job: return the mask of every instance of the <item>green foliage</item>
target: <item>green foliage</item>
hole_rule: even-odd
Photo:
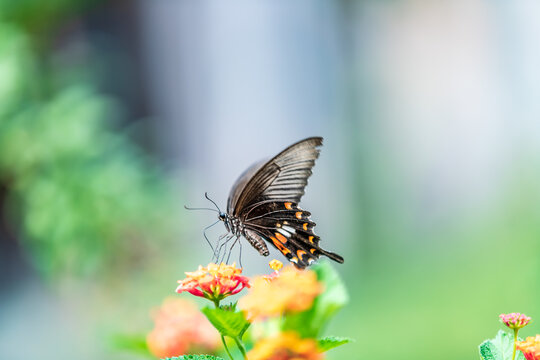
[[[223,305],[220,305],[220,309],[231,312],[236,312],[237,308],[237,302],[231,302],[231,303]]]
[[[123,265],[116,256],[120,252],[125,255],[123,259],[139,257],[142,251],[149,250],[145,240],[158,235],[145,229],[159,229],[160,213],[167,208],[164,185],[157,172],[125,136],[108,130],[103,121],[113,110],[106,100],[83,88],[72,88],[66,90],[46,104],[33,106],[0,123],[0,177],[11,183],[13,201],[20,210],[25,237],[34,256],[37,267],[47,274],[68,271],[72,273],[87,274],[112,266]]]
[[[484,341],[479,347],[479,351],[481,359],[486,360],[509,360],[512,358],[514,337],[513,334],[500,330],[497,335],[494,339]],[[517,351],[515,359],[518,360],[524,360],[525,358],[521,352]]]
[[[0,186],[7,188],[9,196],[5,208],[13,231],[25,244],[37,269],[46,275],[88,275],[131,267],[157,248],[171,225],[166,219],[171,219],[174,207],[170,191],[161,174],[148,158],[127,135],[112,125],[120,119],[120,109],[111,98],[99,95],[84,82],[75,82],[59,90],[43,91],[47,83],[54,83],[55,72],[38,69],[39,57],[35,52],[30,36],[17,27],[0,23],[0,151]],[[0,10],[9,7],[16,8],[19,2],[4,2],[0,1]],[[25,1],[37,6],[43,2]]]
[[[146,340],[146,336],[143,334],[131,335],[127,335],[119,334],[114,336],[111,340],[113,348],[120,350],[124,350],[129,351],[143,355],[151,356]]]
[[[332,336],[328,337],[325,337],[318,340],[318,348],[323,352],[327,351],[334,348],[348,343],[352,341],[351,339],[343,337],[337,337]]]
[[[104,0],[49,0],[45,1],[35,0],[19,0],[15,1],[9,0],[0,0],[0,20],[5,21],[15,22],[22,25],[29,30],[37,32],[37,31],[54,27],[59,25],[59,20],[74,12],[83,8],[87,8],[93,4],[101,3]]]
[[[204,307],[202,311],[215,328],[219,331],[221,335],[237,339],[240,339],[248,328],[249,328],[250,324],[246,319],[245,314],[241,311],[228,311],[221,308],[212,308]]]
[[[163,360],[223,360],[222,358],[210,355],[184,355],[184,356],[168,358]]]
[[[348,303],[349,299],[347,290],[337,271],[333,268],[329,262],[325,261],[318,264],[313,269],[316,273],[319,281],[323,284],[324,290],[322,294],[317,297],[314,303],[314,307],[316,316],[314,320],[317,328],[322,329],[323,325],[327,323],[334,315]]]
[[[36,83],[32,81],[35,73],[35,62],[31,49],[29,37],[13,25],[4,24],[0,22],[0,77],[3,81],[0,81],[0,128],[6,120],[6,117],[10,116],[27,104],[27,98],[31,95],[35,93]]]
[[[348,296],[347,291],[343,283],[338,274],[328,262],[322,262],[311,268],[316,272],[318,279],[324,286],[324,290],[315,300],[312,307],[306,311],[295,314],[287,315],[284,321],[283,330],[294,330],[304,337],[310,337],[314,338],[318,337],[330,320],[348,301]]]

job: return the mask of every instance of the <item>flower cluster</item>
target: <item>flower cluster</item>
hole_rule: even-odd
[[[202,311],[212,325],[218,330],[223,346],[223,350],[231,360],[235,358],[229,348],[230,343],[226,339],[233,340],[244,360],[323,360],[325,351],[348,341],[319,347],[319,343],[315,337],[319,334],[326,322],[319,320],[343,306],[347,300],[346,294],[315,302],[317,298],[322,299],[324,285],[328,285],[326,279],[340,280],[329,265],[319,264],[316,270],[298,270],[292,266],[284,267],[280,261],[272,260],[269,264],[273,271],[270,275],[258,276],[251,280],[241,275],[242,270],[235,265],[217,264],[212,263],[205,267],[201,266],[195,272],[186,272],[186,279],[179,281],[178,293],[187,292],[213,301],[216,308],[204,307]],[[220,300],[240,292],[246,287],[251,288],[248,294],[235,303],[228,305],[220,305]],[[163,357],[178,353],[178,347],[168,353],[156,351],[159,337],[150,333],[148,343],[152,344],[153,352]],[[248,330],[251,341],[247,347],[243,340],[244,335]]]
[[[186,279],[178,281],[179,285],[176,290],[177,294],[186,291],[196,296],[203,297],[212,301],[217,304],[223,299],[231,295],[237,294],[246,287],[250,287],[249,278],[239,275],[243,272],[241,268],[237,268],[235,262],[231,265],[210,263],[206,268],[201,266],[194,272],[186,272]]]
[[[312,339],[302,339],[298,337],[298,335],[292,332],[286,332],[273,337],[262,340],[256,344],[254,348],[248,353],[248,360],[318,360],[323,359],[323,355],[318,350],[316,342]]]
[[[527,337],[526,341],[517,342],[517,349],[521,351],[524,355],[527,360],[540,360],[540,335],[536,335],[535,337]]]
[[[511,329],[518,330],[522,328],[528,324],[530,322],[531,318],[523,314],[519,313],[511,313],[507,314],[500,314],[499,317],[502,323],[503,323],[508,327]]]
[[[310,308],[314,300],[322,291],[322,287],[318,281],[315,273],[311,271],[302,271],[290,266],[283,269],[278,276],[273,276],[269,282],[269,277],[256,277],[253,282],[251,291],[239,301],[239,307],[247,313],[250,320],[261,320],[273,316],[277,316],[289,312],[297,312],[306,310]]]
[[[200,350],[204,352],[214,352],[219,346],[220,339],[218,333],[203,315],[198,310],[197,306],[191,302],[183,299],[168,298],[164,302],[161,307],[152,312],[155,324],[154,328],[148,335],[146,340],[149,349],[156,357],[163,358],[171,357],[181,355],[193,350]]]

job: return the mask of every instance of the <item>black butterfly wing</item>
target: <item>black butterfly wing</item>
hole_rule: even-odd
[[[290,146],[268,161],[255,164],[243,173],[232,188],[228,203],[228,214],[237,217],[250,206],[263,201],[274,200],[283,200],[298,203],[304,194],[304,189],[312,173],[311,169],[319,155],[318,147],[322,145],[322,137],[312,137],[298,142]]]
[[[255,164],[244,172],[233,186],[228,202],[228,215],[240,219],[246,229],[253,231],[272,244],[300,269],[307,266],[322,254],[327,256],[338,262],[343,262],[343,258],[338,255],[325,251],[318,246],[320,238],[313,233],[314,222],[309,219],[310,213],[300,209],[297,205],[304,194],[304,190],[319,154],[318,147],[322,145],[322,137],[312,137],[293,144],[268,161]]]
[[[343,263],[343,258],[336,254],[327,251],[319,247],[320,238],[313,232],[313,228],[316,224],[310,219],[310,213],[298,207],[294,202],[265,202],[251,210],[244,221],[244,226],[248,229],[255,232],[280,251],[291,262],[298,268],[304,268],[308,266],[322,254],[338,262]]]
[[[228,214],[233,215],[234,210],[236,209],[235,205],[238,201],[243,189],[245,188],[247,184],[252,178],[269,160],[263,160],[254,164],[244,171],[237,180],[232,187],[228,200],[227,205],[227,210]]]

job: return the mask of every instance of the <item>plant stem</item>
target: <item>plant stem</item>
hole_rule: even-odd
[[[239,337],[234,338],[234,339],[238,347],[242,354],[244,359],[247,360],[247,357],[246,350],[242,341],[240,337]]]
[[[225,339],[223,335],[220,335],[221,337],[222,342],[226,351],[226,352],[228,355],[230,359],[230,360],[234,360],[226,343]]]
[[[221,339],[225,349],[230,359],[230,360],[234,360],[226,343],[224,336],[220,334]],[[219,303],[220,301],[216,299],[213,300],[213,301],[216,308],[217,310],[219,307]]]
[[[520,329],[514,329],[514,342],[513,351],[512,360],[514,360],[515,359],[517,343],[517,338],[518,330]]]

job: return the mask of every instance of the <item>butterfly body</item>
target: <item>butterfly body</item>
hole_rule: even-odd
[[[223,222],[230,237],[243,237],[263,256],[269,256],[268,243],[274,246],[291,262],[298,268],[306,268],[322,254],[342,264],[343,258],[336,254],[326,251],[319,247],[320,238],[313,233],[314,222],[310,218],[311,214],[298,206],[319,153],[318,147],[322,145],[322,137],[312,137],[293,144],[271,159],[254,164],[243,173],[233,186],[229,196],[226,213],[220,213],[218,217]]]
[[[218,217],[223,222],[228,233],[231,233],[233,237],[242,237],[246,238],[253,247],[258,250],[261,255],[265,256],[269,256],[269,251],[264,241],[258,236],[256,232],[251,231],[250,229],[246,229],[242,220],[238,218],[225,213],[221,213]]]

